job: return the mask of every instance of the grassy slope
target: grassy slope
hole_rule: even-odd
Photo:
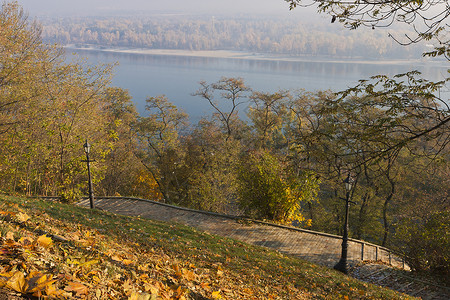
[[[207,234],[185,226],[116,215],[97,210],[91,210],[69,205],[0,195],[0,228],[2,236],[0,250],[0,287],[26,294],[45,295],[49,294],[59,297],[86,297],[90,299],[209,299],[410,299],[404,295],[368,284],[343,275],[338,272],[259,247],[246,245],[240,242]],[[42,236],[43,232],[64,237],[66,241],[55,241],[51,243]]]

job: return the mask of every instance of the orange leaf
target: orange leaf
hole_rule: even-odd
[[[122,286],[124,290],[124,291],[126,294],[130,294],[130,292],[134,290],[132,283],[130,279],[127,279],[123,284]]]
[[[59,295],[62,291],[61,291],[57,289],[56,288],[53,284],[49,284],[47,285],[46,286],[46,294],[49,296],[55,296]]]
[[[10,272],[6,272],[0,273],[0,281],[2,281],[2,280],[6,283],[9,279],[10,278],[14,275],[15,271],[8,271]]]
[[[144,290],[147,292],[149,292],[156,297],[159,293],[160,287],[155,285],[148,282],[144,282]]]
[[[42,247],[47,248],[52,245],[52,240],[51,238],[46,236],[46,234],[39,236],[37,240],[37,243],[42,246]]]
[[[211,289],[209,285],[209,283],[205,282],[203,282],[200,284],[201,288],[202,288],[208,291]]]
[[[183,274],[183,278],[189,281],[193,281],[197,278],[196,277],[195,273],[191,271],[186,269],[182,269]]]
[[[42,291],[47,289],[47,287],[55,282],[50,275],[46,275],[36,271],[32,271],[27,277],[28,292],[31,293],[35,293],[39,294],[40,292],[42,295]]]
[[[8,232],[7,232],[6,236],[6,240],[10,240],[14,241],[14,233],[10,231]]]
[[[172,267],[175,272],[175,276],[180,277],[182,276],[182,273],[180,269],[178,264],[174,264],[173,266],[172,264]]]
[[[111,257],[111,259],[117,261],[121,262],[123,260],[117,255],[115,255]]]
[[[69,282],[67,288],[66,286],[65,290],[71,292],[75,292],[77,297],[78,296],[87,295],[88,293],[88,287],[80,283],[76,282]]]
[[[50,296],[56,299],[67,299],[72,297],[73,296],[69,293],[68,293],[65,291],[57,289],[53,284],[50,284],[46,286],[46,292],[47,296]]]
[[[18,218],[19,222],[25,222],[30,219],[30,215],[29,217],[26,213],[18,213],[17,216],[17,220]]]
[[[150,294],[146,293],[142,293],[133,291],[128,299],[131,300],[149,300],[151,296]]]
[[[20,293],[24,293],[26,290],[26,282],[23,273],[19,271],[16,271],[11,278],[10,277],[6,284],[7,287],[16,291]]]
[[[141,271],[145,272],[149,272],[150,269],[148,264],[146,265],[138,265],[138,270]]]
[[[5,216],[14,216],[17,214],[13,212],[0,211],[0,215]]]

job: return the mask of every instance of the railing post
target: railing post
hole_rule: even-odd
[[[361,243],[361,261],[364,261],[364,253],[365,243]]]
[[[375,248],[376,252],[375,250],[375,261],[378,261],[378,254],[379,248],[377,245]]]
[[[391,253],[389,250],[389,264],[392,265],[392,260]]]

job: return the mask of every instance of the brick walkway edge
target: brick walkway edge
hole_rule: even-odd
[[[124,197],[95,197],[95,208],[101,209],[118,214],[145,218],[162,221],[179,223],[221,236],[239,240],[250,244],[268,247],[289,255],[332,268],[340,260],[342,237],[338,236],[294,227],[290,227],[238,217],[184,208],[144,199]],[[401,258],[386,248],[359,240],[349,239],[348,258],[349,265],[353,266],[362,261],[381,261],[396,267],[407,268]],[[76,204],[89,208],[89,199],[84,199]],[[53,197],[42,197],[48,199]]]

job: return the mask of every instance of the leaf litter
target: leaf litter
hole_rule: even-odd
[[[293,260],[286,258],[281,254],[254,247],[247,248],[233,241],[226,241],[222,239],[169,225],[153,224],[161,227],[161,238],[156,238],[138,226],[147,222],[137,218],[127,218],[95,212],[103,227],[99,228],[82,223],[74,212],[72,220],[51,216],[49,211],[28,204],[28,211],[14,203],[3,202],[0,212],[0,288],[25,296],[34,296],[40,299],[134,299],[138,300],[171,299],[343,299],[377,299],[376,292],[369,289],[365,283],[351,288],[337,283],[330,287],[320,288],[320,284],[308,277],[299,273],[299,266],[290,265]],[[181,236],[196,235],[183,243]],[[407,299],[406,295],[400,298],[388,296],[381,299]],[[217,244],[208,244],[207,239],[216,239]],[[115,232],[110,232],[108,224],[114,227]],[[90,214],[94,212],[86,210],[82,213]],[[310,268],[309,263],[300,266]]]

